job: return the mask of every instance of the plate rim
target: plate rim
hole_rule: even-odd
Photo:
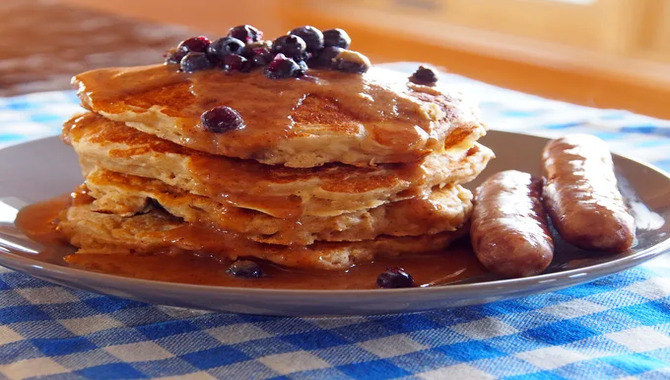
[[[231,295],[244,293],[249,295],[264,296],[300,297],[309,296],[349,297],[374,296],[409,296],[416,293],[426,295],[436,293],[445,294],[474,292],[478,293],[483,289],[494,288],[503,289],[515,285],[519,285],[503,294],[532,289],[533,285],[554,282],[563,278],[575,278],[586,276],[593,280],[605,276],[618,273],[670,252],[670,234],[661,242],[631,255],[585,267],[527,277],[503,279],[474,283],[393,289],[290,289],[283,289],[206,285],[172,282],[128,277],[98,272],[45,262],[15,254],[0,246],[0,265],[7,268],[44,279],[50,278],[49,273],[56,273],[66,276],[70,274],[76,275],[76,279],[83,277],[87,284],[91,281],[98,283],[113,281],[124,282],[129,286],[134,285],[153,288],[157,287],[167,290],[178,289],[182,291],[213,292],[224,292]],[[670,174],[656,166],[625,154],[611,152],[618,159],[627,160],[646,168],[661,176],[670,184]],[[58,140],[60,136],[54,135],[0,148],[0,152],[4,152],[47,140]],[[547,142],[552,138],[536,134],[500,130],[493,128],[489,132],[506,135],[522,135]],[[572,286],[575,284],[569,283],[564,286]]]

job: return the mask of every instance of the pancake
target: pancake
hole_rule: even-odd
[[[468,148],[486,132],[474,107],[465,101],[460,94],[446,92],[409,82],[405,74],[373,67],[365,74],[353,74],[330,70],[310,69],[305,77],[288,80],[268,80],[260,69],[247,73],[227,73],[220,70],[205,70],[188,74],[177,71],[173,65],[155,65],[130,68],[106,68],[79,74],[73,79],[83,106],[112,120],[121,122],[142,131],[193,149],[216,155],[256,160],[264,164],[306,168],[336,161],[361,167],[382,163],[403,163],[414,162],[431,153],[440,154],[453,147]],[[245,123],[245,128],[224,133],[210,133],[200,123],[202,113],[217,106],[229,106],[239,112]]]
[[[77,254],[158,255],[194,254],[226,261],[250,257],[293,268],[341,270],[382,256],[411,255],[441,251],[467,231],[473,195],[461,185],[473,180],[485,167],[494,154],[476,141],[487,132],[474,106],[457,93],[435,87],[437,74],[422,67],[410,79],[408,75],[373,67],[365,56],[347,49],[313,49],[303,55],[290,39],[255,41],[218,40],[210,44],[204,36],[186,40],[167,55],[166,65],[98,69],[77,75],[73,82],[86,113],[72,118],[64,125],[62,137],[77,153],[86,184],[73,193],[72,204],[59,215],[58,228],[77,249]]]
[[[379,237],[375,239],[356,242],[319,242],[306,246],[285,246],[259,243],[243,238],[236,234],[200,224],[190,224],[159,209],[152,209],[145,213],[127,217],[115,214],[106,214],[93,211],[91,204],[78,204],[70,207],[62,213],[59,228],[74,246],[80,247],[76,254],[117,254],[121,255],[134,254],[195,254],[233,260],[240,258],[258,258],[288,267],[332,270],[349,268],[357,263],[368,262],[378,255],[390,256],[418,254],[443,250],[453,241],[462,235],[464,230],[412,237]]]
[[[86,187],[93,198],[92,211],[129,217],[142,213],[157,204],[169,213],[189,223],[201,223],[213,225],[222,230],[230,231],[257,242],[285,245],[309,245],[316,241],[356,241],[373,239],[380,235],[399,236],[413,236],[438,233],[444,231],[454,231],[463,225],[469,216],[472,208],[470,192],[458,185],[451,185],[432,191],[427,198],[414,198],[387,204],[371,209],[329,217],[303,217],[296,219],[279,219],[257,211],[233,207],[206,197],[198,196],[156,180],[97,169],[90,173],[86,179]]]
[[[339,164],[331,164],[316,168],[301,169],[264,165],[252,160],[235,159],[203,153],[164,140],[91,113],[88,113],[67,122],[63,132],[64,139],[72,145],[79,156],[85,176],[96,167],[112,171],[159,180],[171,186],[233,206],[257,211],[279,218],[295,218],[303,216],[330,217],[375,208],[390,202],[413,198],[427,198],[434,187],[468,182],[481,172],[493,154],[489,149],[477,144],[468,149],[452,148],[441,154],[431,154],[414,163],[379,165],[375,167],[356,167]]]

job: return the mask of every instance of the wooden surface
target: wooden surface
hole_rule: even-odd
[[[104,12],[67,6],[61,4],[38,0],[0,0],[0,97],[31,92],[66,89],[70,88],[70,78],[75,74],[96,67],[137,65],[161,62],[164,51],[191,33],[184,27],[168,26],[129,19]]]
[[[551,45],[539,44],[523,46],[526,41],[456,28],[438,38],[417,38],[406,32],[411,28],[431,26],[420,19],[383,20],[387,24],[398,25],[392,29],[384,28],[379,20],[360,21],[363,14],[349,14],[325,8],[288,7],[286,2],[276,0],[245,2],[240,7],[229,1],[190,0],[185,6],[170,5],[164,0],[118,0],[111,2],[92,0],[62,0],[55,2],[32,0],[1,0],[0,5],[0,32],[5,37],[0,44],[0,96],[35,91],[68,88],[69,76],[91,67],[131,65],[159,62],[161,53],[187,35],[205,33],[214,38],[224,34],[230,26],[245,23],[253,24],[264,30],[267,37],[273,37],[295,26],[309,23],[321,28],[342,27],[348,30],[354,41],[353,47],[365,53],[376,63],[401,60],[429,62],[453,72],[500,86],[548,97],[601,108],[619,108],[670,119],[670,74],[669,67],[633,60],[625,67],[602,56],[578,50],[560,50]]]
[[[539,40],[439,21],[408,12],[404,14],[361,8],[354,12],[322,0],[304,0],[297,11],[278,8],[282,18],[292,25],[300,25],[308,22],[318,27],[330,27],[336,25],[349,31],[354,40],[354,47],[368,54],[373,62],[402,60],[429,62],[453,72],[496,85],[546,97],[594,107],[626,109],[639,113],[670,119],[670,64],[621,55],[611,52]]]

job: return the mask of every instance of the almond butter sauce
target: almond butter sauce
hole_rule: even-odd
[[[311,125],[318,124],[322,134],[339,136],[360,134],[372,136],[372,143],[382,145],[390,157],[398,155],[387,162],[407,162],[416,160],[433,149],[440,139],[433,123],[431,107],[425,98],[442,98],[443,111],[453,117],[457,111],[444,105],[452,100],[449,95],[417,89],[404,75],[374,68],[361,76],[330,70],[309,70],[307,75],[299,79],[276,80],[267,79],[260,68],[248,73],[227,73],[221,70],[205,70],[188,74],[179,72],[176,65],[153,65],[130,68],[110,68],[91,71],[77,75],[73,80],[83,104],[87,108],[124,122],[139,122],[158,130],[156,123],[168,117],[169,126],[178,136],[179,144],[210,153],[243,158],[262,160],[273,154],[282,140],[302,136],[305,132],[294,128],[297,123],[304,121]],[[246,125],[243,129],[218,134],[207,131],[199,124],[202,112],[223,105],[231,107],[240,113]],[[160,111],[161,117],[151,115],[148,120],[145,112],[152,108]]]
[[[74,254],[76,248],[69,245],[56,227],[56,221],[60,212],[74,202],[90,202],[83,190],[28,206],[20,211],[14,224],[30,238],[45,247],[37,256],[25,254],[36,260],[92,271],[127,277],[190,284],[260,288],[303,289],[376,289],[376,277],[388,267],[400,266],[413,276],[418,287],[434,283],[444,284],[481,276],[487,273],[477,261],[467,241],[458,242],[444,252],[432,254],[380,259],[368,264],[353,267],[345,271],[315,271],[288,269],[264,262],[260,262],[266,276],[259,279],[240,279],[225,273],[230,262],[187,254],[171,256],[161,254],[144,256],[128,255],[90,255]]]

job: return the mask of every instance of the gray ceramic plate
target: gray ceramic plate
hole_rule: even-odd
[[[53,137],[0,150],[0,265],[58,284],[152,303],[233,312],[278,315],[347,315],[407,312],[483,303],[549,291],[585,282],[632,267],[670,250],[670,197],[670,177],[658,170],[625,157],[615,156],[614,160],[625,195],[632,204],[638,223],[638,244],[627,252],[613,256],[597,255],[578,251],[559,242],[555,259],[546,274],[523,279],[493,280],[483,278],[478,282],[428,288],[324,291],[252,289],[190,285],[133,279],[79,270],[60,265],[45,263],[30,257],[29,253],[34,244],[17,231],[13,223],[17,208],[70,191],[81,179],[76,157],[72,150]],[[541,137],[493,131],[482,142],[496,152],[497,157],[479,178],[484,178],[497,171],[511,168],[538,174],[540,152],[547,140]]]

